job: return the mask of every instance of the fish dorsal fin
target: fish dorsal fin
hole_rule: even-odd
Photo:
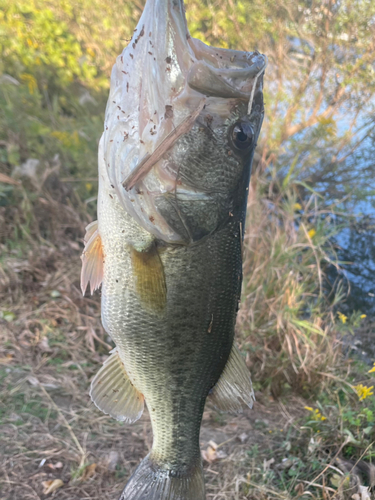
[[[90,290],[92,295],[94,291],[100,287],[103,277],[103,262],[104,258],[103,253],[101,238],[98,232],[98,221],[94,221],[86,227],[86,232],[84,240],[85,246],[81,258],[82,262],[81,279],[81,290],[84,295],[88,284],[90,281]]]
[[[209,399],[216,408],[223,411],[227,411],[236,413],[240,413],[246,407],[252,408],[255,399],[249,371],[241,354],[237,346],[234,343],[226,365],[222,373],[220,378],[209,395]]]
[[[165,309],[166,303],[166,297],[167,291],[163,264],[155,244],[152,245],[143,251],[132,250],[132,262],[133,276],[135,283],[137,293],[143,305],[148,309],[153,312],[161,313]]]
[[[144,407],[144,397],[134,386],[131,382],[127,374],[123,363],[115,347],[110,357],[106,360],[101,368],[92,381],[90,391],[91,398],[95,405],[103,412],[120,421],[128,423],[133,423],[141,417]]]

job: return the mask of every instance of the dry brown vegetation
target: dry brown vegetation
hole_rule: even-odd
[[[13,197],[20,201],[0,210],[3,223],[0,286],[3,299],[0,323],[0,370],[1,382],[0,415],[1,424],[0,441],[1,454],[0,499],[7,500],[57,498],[63,500],[110,500],[118,496],[131,472],[150,448],[152,439],[148,415],[132,426],[123,425],[100,413],[89,401],[88,384],[113,346],[100,324],[100,294],[83,298],[79,288],[80,258],[84,228],[89,219],[87,211],[69,184],[61,182],[57,167],[47,170],[42,178],[24,178],[14,185]],[[254,409],[236,417],[219,413],[208,407],[205,412],[201,440],[207,486],[207,497],[214,500],[239,499],[258,500],[303,498],[352,499],[363,482],[360,474],[346,474],[355,464],[347,461],[344,466],[336,461],[342,449],[337,437],[328,445],[302,423],[306,421],[305,401],[297,396],[276,400],[266,391],[257,391],[257,402]],[[267,273],[270,261],[259,258],[255,271],[246,281],[244,307],[241,314],[240,331],[244,349],[253,341],[256,348],[247,355],[256,379],[261,381],[265,370],[269,370],[265,378],[284,375],[283,383],[291,376],[284,359],[285,353],[302,363],[294,368],[294,381],[314,383],[314,372],[322,367],[323,349],[333,345],[331,341],[323,341],[315,352],[310,345],[320,337],[311,336],[308,343],[296,341],[295,332],[279,311],[285,307],[285,286],[292,291],[299,280],[280,280],[279,273],[288,271],[290,264],[287,258],[275,274],[282,299],[265,299],[259,283],[266,276],[275,284]],[[245,271],[256,254],[250,238],[255,236],[263,256],[271,241],[282,239],[284,245],[298,246],[298,239],[289,220],[290,235],[286,238],[278,225],[271,227],[270,212],[252,208]],[[283,210],[285,226],[294,212]],[[247,330],[252,321],[260,333],[255,342],[254,329]],[[330,482],[333,473],[340,475],[335,488]],[[291,340],[295,354],[287,349],[288,336]],[[261,216],[263,231],[255,223],[257,216]],[[262,348],[268,356],[261,361]],[[277,335],[268,335],[276,326]],[[274,372],[278,361],[282,369]],[[271,384],[273,394],[278,386]],[[11,240],[18,242],[12,247]]]
[[[244,283],[242,302],[239,317],[239,335],[246,350],[255,380],[261,381],[263,386],[269,385],[274,396],[279,396],[286,384],[298,393],[311,397],[311,393],[318,393],[324,384],[326,371],[334,370],[341,356],[341,338],[335,318],[335,309],[342,296],[330,293],[331,287],[327,279],[326,270],[328,266],[338,267],[336,255],[330,239],[335,230],[331,215],[321,204],[314,192],[305,202],[301,201],[298,188],[295,184],[288,189],[279,185],[276,179],[269,183],[257,172],[252,176],[245,238]]]

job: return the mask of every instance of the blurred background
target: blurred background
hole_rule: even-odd
[[[186,0],[186,10],[191,35],[214,46],[264,52],[270,60],[265,79],[265,119],[253,166],[245,239],[244,288],[237,326],[237,338],[252,374],[258,402],[253,410],[233,418],[206,407],[201,439],[209,499],[249,499],[298,498],[367,500],[374,497],[375,383],[375,239],[375,3],[370,0]],[[144,4],[142,0],[59,0],[0,0],[0,436],[0,500],[55,498],[105,500],[117,497],[135,466],[152,444],[148,415],[132,426],[121,425],[90,406],[88,385],[113,345],[100,323],[100,293],[82,298],[79,285],[80,259],[85,225],[96,218],[97,187],[97,146],[102,130],[112,64],[130,40]]]

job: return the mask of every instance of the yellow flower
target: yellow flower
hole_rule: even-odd
[[[356,391],[360,401],[361,401],[365,399],[369,396],[373,395],[372,388],[373,390],[374,386],[368,387],[361,384],[358,385],[354,387]]]
[[[326,417],[322,415],[318,409],[313,410],[313,408],[306,406],[304,408],[309,411],[312,412],[313,412],[313,414],[311,418],[316,421],[322,421],[326,420]]]
[[[362,319],[366,318],[368,316],[365,314],[363,314],[359,317]]]
[[[316,232],[316,230],[314,229],[310,229],[308,232],[309,239],[310,237],[311,239],[315,236]]]
[[[374,361],[373,368],[372,368],[367,372],[370,373],[375,373],[375,363]]]
[[[50,135],[58,139],[64,146],[68,148],[76,146],[78,146],[80,141],[78,132],[76,131],[71,134],[69,132],[65,131],[51,131]]]
[[[30,94],[34,94],[34,91],[38,88],[37,81],[32,74],[23,73],[21,76],[21,80],[26,84],[27,84],[29,91]]]
[[[326,420],[326,417],[323,416],[319,411],[320,410],[315,410],[313,418],[314,418],[314,420],[318,421],[318,420],[322,421]]]
[[[301,204],[297,203],[295,203],[293,207],[295,211],[296,210],[302,210],[302,208]]]
[[[342,323],[344,324],[346,323],[348,318],[347,317],[347,316],[342,313],[338,311],[337,314]]]
[[[87,53],[93,58],[95,58],[95,53],[93,49],[89,47],[88,49],[87,47]]]

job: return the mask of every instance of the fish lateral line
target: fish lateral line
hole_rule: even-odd
[[[200,113],[204,108],[206,103],[206,98],[202,98],[196,110],[192,114],[187,117],[172,131],[166,137],[153,153],[144,155],[145,156],[129,175],[122,184],[127,192],[131,189],[149,173],[152,168],[162,157],[176,142],[179,138],[191,129]]]

